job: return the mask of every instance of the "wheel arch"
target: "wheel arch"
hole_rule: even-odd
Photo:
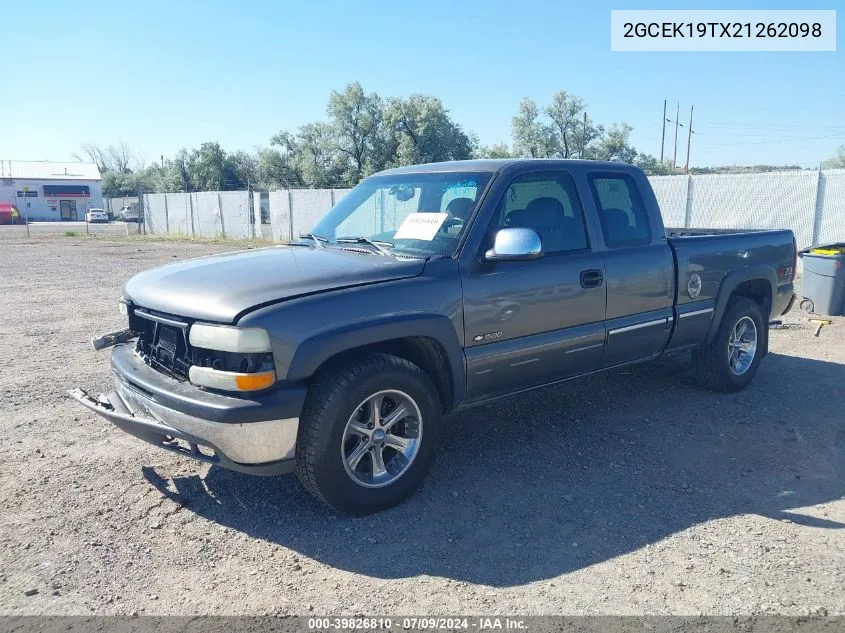
[[[399,317],[388,317],[323,332],[302,342],[296,349],[287,372],[286,380],[309,380],[319,372],[367,352],[382,352],[403,358],[421,367],[437,387],[444,412],[452,411],[463,401],[466,389],[466,371],[464,355],[454,327],[449,319],[441,315],[408,315]]]
[[[742,296],[750,299],[759,305],[763,314],[764,329],[771,317],[770,312],[777,281],[776,271],[770,266],[759,265],[736,271],[725,276],[720,285],[714,310],[714,315],[704,341],[705,345],[709,343],[715,338],[727,308],[734,297]],[[768,336],[764,334],[764,356],[768,348]]]

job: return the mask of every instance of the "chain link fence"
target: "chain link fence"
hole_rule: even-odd
[[[845,169],[816,171],[802,170],[745,174],[658,176],[649,178],[667,227],[678,228],[750,229],[793,229],[800,249],[818,243],[845,241]],[[264,238],[279,242],[287,242],[310,230],[350,189],[297,189],[266,192],[205,192],[144,195],[145,228],[148,233],[190,236],[237,238]],[[351,235],[372,234],[395,228],[395,217],[405,217],[409,209],[397,209],[398,200],[373,200],[364,203],[374,205],[375,214],[367,214],[371,224],[380,222],[380,226],[343,226],[341,232]]]

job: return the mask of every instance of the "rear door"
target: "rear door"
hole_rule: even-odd
[[[587,173],[588,183],[599,219],[605,248],[604,264],[607,283],[607,302],[605,320],[607,340],[600,366],[606,367],[651,357],[662,352],[668,341],[673,323],[674,269],[671,251],[665,237],[658,209],[647,206],[641,191],[642,186],[630,172],[611,170]]]
[[[596,251],[584,218],[584,209],[572,177],[563,169],[546,169],[513,176],[500,192],[480,248],[463,262],[462,271],[468,389],[469,400],[477,400],[550,382],[596,369],[600,361],[605,335],[603,320],[606,306],[602,255]],[[526,227],[535,229],[540,235],[546,255],[534,261],[486,263],[481,256],[491,244],[496,232],[504,227]]]

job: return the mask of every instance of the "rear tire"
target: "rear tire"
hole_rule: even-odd
[[[766,325],[759,305],[746,297],[736,297],[729,303],[715,336],[709,344],[695,350],[692,357],[693,372],[699,385],[710,390],[722,392],[736,392],[746,387],[752,380],[755,375],[764,351],[767,334]]]
[[[322,502],[340,512],[353,515],[365,515],[396,505],[412,494],[425,476],[434,458],[441,431],[442,407],[436,387],[420,367],[402,358],[378,353],[319,374],[308,394],[300,422],[296,453],[296,474],[306,490]]]

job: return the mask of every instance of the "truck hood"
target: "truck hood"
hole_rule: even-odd
[[[397,258],[390,256],[372,255],[333,248],[322,248],[279,246],[192,259],[145,271],[131,278],[124,287],[123,296],[139,306],[169,314],[213,322],[232,323],[241,313],[257,306],[324,291],[418,276],[423,270],[426,260]]]

